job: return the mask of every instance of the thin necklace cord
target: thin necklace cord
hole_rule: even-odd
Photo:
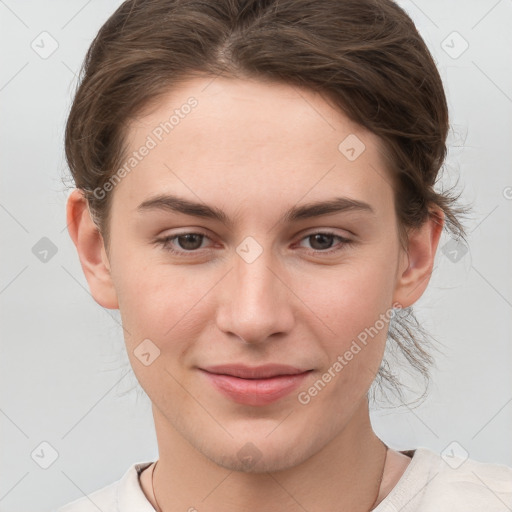
[[[384,443],[385,448],[384,463],[383,461],[382,469],[379,481],[375,498],[372,505],[368,511],[371,512],[374,508],[376,504],[379,495],[380,487],[382,483],[387,457],[389,447]],[[151,476],[151,484],[153,496],[156,506],[158,512],[163,512],[159,505],[156,496],[154,488],[154,480],[153,476],[158,460],[157,460],[153,466]]]

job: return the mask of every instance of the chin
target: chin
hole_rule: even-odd
[[[256,474],[261,473],[283,471],[299,465],[308,459],[323,448],[327,441],[320,438],[310,439],[311,432],[294,432],[289,429],[283,429],[281,433],[275,432],[269,435],[267,429],[259,435],[255,433],[248,435],[237,436],[235,440],[227,440],[198,447],[202,454],[215,464],[231,471]]]
[[[245,473],[260,474],[271,472],[276,472],[286,470],[296,466],[308,459],[309,457],[306,453],[298,452],[296,447],[290,446],[288,450],[282,449],[277,451],[273,449],[255,450],[250,450],[254,445],[248,443],[238,452],[233,454],[227,455],[223,453],[204,453],[212,462],[228,470]],[[246,454],[242,457],[240,453],[245,450]],[[254,456],[248,455],[252,451]]]

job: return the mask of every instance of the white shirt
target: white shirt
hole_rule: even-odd
[[[372,512],[505,512],[512,511],[512,468],[505,465],[479,462],[472,459],[462,459],[456,456],[443,459],[440,454],[423,447],[413,450],[400,452],[413,457],[411,461],[395,486],[382,502]],[[144,512],[156,512],[146,497],[140,485],[139,474],[154,461],[133,463],[120,480],[90,494],[71,502],[60,508],[56,512]],[[200,512],[201,508],[198,503],[196,507]]]

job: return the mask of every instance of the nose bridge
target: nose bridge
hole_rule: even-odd
[[[229,288],[221,327],[224,331],[234,333],[248,343],[256,343],[265,341],[271,334],[282,333],[290,329],[293,319],[289,297],[289,293],[282,281],[276,276],[275,263],[271,248],[260,246],[259,250],[253,241],[249,240],[246,246],[243,242],[237,249],[237,253],[234,257],[234,266],[229,282]]]
[[[237,304],[242,305],[259,308],[264,307],[271,309],[272,303],[278,301],[277,279],[275,275],[271,270],[272,258],[261,255],[254,261],[249,263],[239,258],[235,265],[235,289]]]

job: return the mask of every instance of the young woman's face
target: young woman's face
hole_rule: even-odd
[[[127,143],[137,162],[114,188],[110,223],[111,241],[109,260],[113,285],[124,325],[127,349],[136,377],[153,403],[158,432],[179,432],[190,444],[215,463],[234,469],[272,470],[294,466],[329,445],[344,429],[365,417],[366,395],[382,360],[389,320],[395,300],[406,306],[400,279],[408,263],[399,245],[393,193],[377,137],[355,124],[313,92],[283,85],[241,80],[195,78],[170,93],[149,114],[131,123]],[[152,203],[157,196],[170,198]]]

